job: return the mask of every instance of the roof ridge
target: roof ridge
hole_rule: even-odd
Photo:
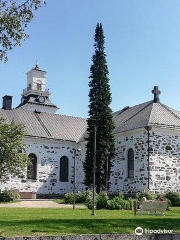
[[[134,107],[136,107],[142,105],[146,103],[151,103],[152,101],[153,100],[141,103],[131,106],[129,106],[129,110],[130,109]],[[111,114],[113,114],[120,113],[118,112],[122,111],[122,109],[117,111],[116,111]]]
[[[61,114],[55,113],[53,115],[58,116],[67,117],[71,118],[80,119],[86,120],[89,118],[75,116],[67,115],[63,114],[65,115]],[[20,107],[15,107],[17,108],[12,108],[11,110],[25,111],[26,112],[34,113],[34,111],[24,109]],[[52,113],[45,112],[41,112],[41,114],[43,114],[52,115]],[[0,109],[1,110],[6,110],[4,109]]]
[[[146,108],[152,104],[153,102],[154,101],[150,101],[149,104],[148,104],[140,110],[137,112],[132,116],[123,123],[125,123],[137,115],[141,112]],[[140,104],[139,103],[139,105],[140,105]],[[152,112],[152,109],[151,110]]]
[[[34,112],[35,116],[45,131],[49,137],[52,137],[51,133],[49,131],[39,116],[38,113]]]
[[[177,118],[180,119],[180,117],[173,112],[169,107],[162,103],[160,103],[163,107]]]

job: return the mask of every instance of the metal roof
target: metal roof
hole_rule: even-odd
[[[169,107],[161,103],[160,102],[156,103],[153,101],[149,101],[126,109],[125,111],[119,111],[114,113],[113,115],[116,127],[114,130],[114,133],[117,133],[125,131],[130,130],[141,128],[147,126],[162,126],[168,128],[176,127],[180,127],[180,112]]]
[[[16,109],[8,110],[0,109],[0,114],[2,113],[3,117],[7,120],[8,123],[11,123],[13,119],[16,123],[21,123],[25,128],[26,135],[29,136],[47,138],[78,142],[81,137],[86,130],[86,119],[83,118],[73,117],[62,115],[46,113],[39,113],[22,109],[18,108],[20,109]]]
[[[87,123],[85,118],[81,118],[49,113],[39,113],[18,108],[19,109],[5,110],[0,108],[0,112],[9,123],[13,120],[24,125],[27,137],[28,136],[47,138],[78,142],[83,141],[85,136],[87,136]],[[130,130],[136,129],[151,125],[169,128],[175,127],[180,129],[180,112],[177,111],[161,103],[154,103],[153,101],[149,101],[132,107],[127,108],[127,107],[122,110],[113,113],[113,118],[116,126],[114,130],[115,134]]]

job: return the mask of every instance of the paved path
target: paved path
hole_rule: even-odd
[[[72,205],[70,204],[59,204],[52,201],[22,201],[20,202],[14,203],[0,204],[0,209],[1,207],[6,208],[72,208]],[[81,205],[76,205],[76,208],[85,208],[85,206]]]

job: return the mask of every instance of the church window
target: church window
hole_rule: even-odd
[[[171,150],[173,149],[169,146],[166,146],[166,150]]]
[[[37,83],[37,90],[41,91],[42,89],[42,83],[43,82],[39,81]]]
[[[30,165],[28,165],[27,170],[27,178],[32,180],[36,180],[37,176],[37,158],[35,154],[31,153],[30,155],[29,153]]]
[[[59,180],[62,182],[68,182],[69,168],[69,161],[67,157],[66,156],[62,156],[60,160],[60,176]]]
[[[128,152],[128,176],[129,178],[133,178],[134,176],[134,152],[132,148],[130,148]]]

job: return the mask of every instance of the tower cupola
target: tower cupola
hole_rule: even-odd
[[[27,72],[27,86],[24,90],[23,88],[23,92],[21,95],[21,103],[17,108],[21,107],[22,108],[28,110],[36,111],[41,112],[55,113],[58,109],[59,108],[56,106],[50,101],[49,96],[51,95],[50,91],[46,87],[46,76],[47,72],[40,69],[40,68],[37,62],[34,68]]]

